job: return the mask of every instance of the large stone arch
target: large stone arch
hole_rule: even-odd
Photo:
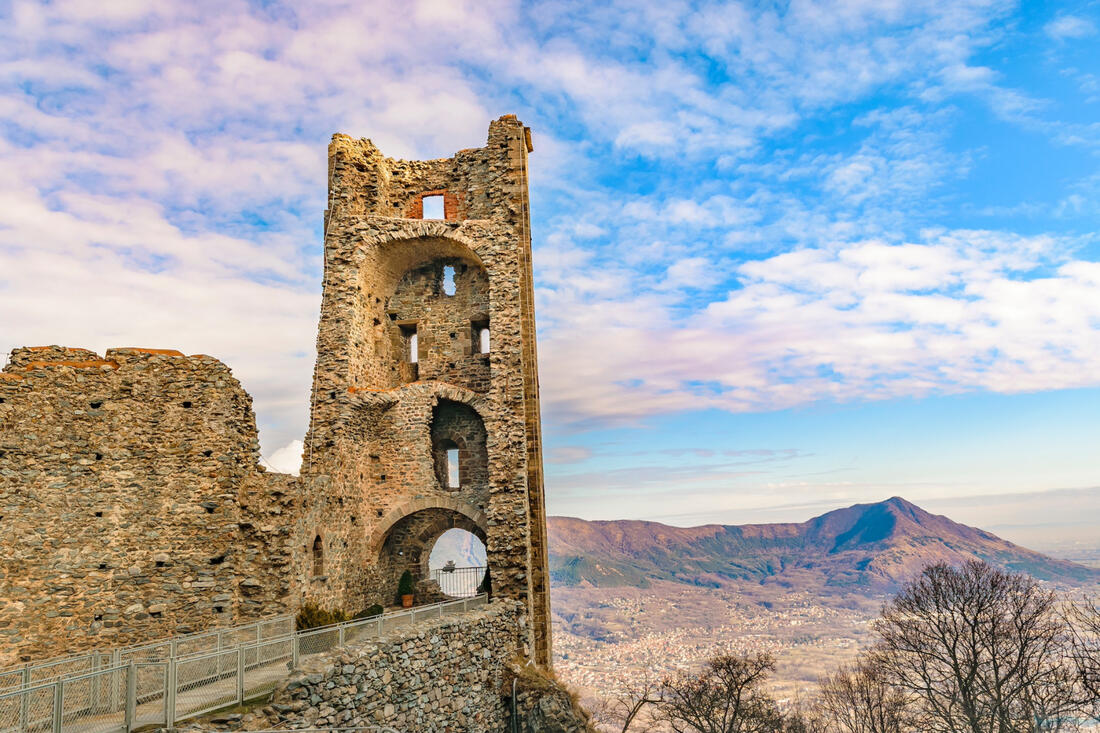
[[[367,250],[374,248],[386,248],[421,239],[440,239],[451,243],[455,246],[464,248],[483,267],[490,270],[478,252],[485,247],[478,240],[465,235],[462,231],[457,230],[453,224],[435,221],[408,221],[390,230],[359,240],[353,264],[360,266]]]
[[[433,496],[413,499],[387,512],[377,523],[377,527],[368,542],[369,552],[374,555],[379,553],[385,540],[397,522],[410,515],[428,509],[453,511],[466,517],[485,534],[487,530],[488,522],[486,514],[475,507],[457,498],[448,496]]]
[[[396,601],[399,577],[407,570],[419,585],[422,603],[438,600],[439,588],[433,584],[425,585],[422,581],[430,581],[429,557],[435,542],[449,529],[460,529],[470,532],[483,543],[487,543],[487,523],[483,513],[461,501],[440,497],[431,499],[424,498],[411,501],[388,514],[370,542],[370,554],[377,558],[378,582],[377,591],[385,602]],[[422,597],[426,591],[430,597]]]
[[[362,240],[352,256],[352,280],[358,293],[355,320],[357,354],[350,385],[359,388],[391,388],[427,379],[434,379],[462,385],[476,392],[487,392],[490,384],[489,354],[477,349],[476,334],[489,326],[492,277],[471,240],[436,222],[415,222],[384,234]],[[457,286],[450,290],[442,286],[445,281]]]

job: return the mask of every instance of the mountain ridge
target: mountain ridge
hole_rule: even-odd
[[[897,589],[931,563],[980,559],[1009,570],[1028,573],[1041,580],[1065,584],[1100,583],[1100,570],[1056,559],[1008,542],[987,531],[958,523],[945,516],[932,514],[899,496],[887,500],[837,509],[800,523],[731,525],[711,524],[682,528],[644,520],[585,520],[568,517],[548,517],[551,582],[564,586],[587,585],[602,587],[629,586],[645,587],[658,580],[717,587],[748,581],[803,587],[862,588],[887,592]]]

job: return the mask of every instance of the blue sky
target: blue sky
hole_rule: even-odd
[[[428,158],[483,144],[489,119],[514,112],[534,129],[532,207],[550,511],[594,518],[641,517],[680,523],[806,518],[821,509],[898,494],[929,505],[1009,493],[1033,499],[1004,503],[1025,516],[1046,491],[1100,487],[1100,411],[1100,3],[854,1],[829,3],[517,2],[290,3],[0,0],[0,348],[52,342],[98,349],[135,344],[214,354],[229,363],[255,399],[264,453],[275,466],[291,466],[305,425],[317,311],[326,142],[334,131],[370,137],[393,157]],[[962,517],[981,524],[979,500]]]

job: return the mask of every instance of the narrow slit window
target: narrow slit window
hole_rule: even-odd
[[[459,450],[457,448],[447,449],[447,476],[449,488],[460,488],[459,454]]]
[[[422,219],[436,219],[440,220],[445,219],[444,202],[444,197],[441,195],[433,195],[429,196],[423,196],[422,201],[423,210]]]
[[[482,318],[471,320],[471,348],[470,353],[475,354],[488,354],[490,349],[490,335],[488,319]]]
[[[418,363],[418,334],[416,324],[409,324],[400,326],[405,348],[405,360],[410,363]]]
[[[312,547],[313,571],[313,576],[320,576],[324,574],[323,542],[321,536],[316,536]]]
[[[456,292],[455,274],[455,270],[454,266],[448,265],[443,268],[442,285],[442,289],[445,295],[450,296],[454,296]]]

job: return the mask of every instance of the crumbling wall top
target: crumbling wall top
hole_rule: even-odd
[[[522,130],[528,151],[532,149],[529,130],[513,115],[506,115],[490,123],[486,147],[462,149],[449,158],[415,161],[386,157],[370,139],[356,139],[344,134],[334,134],[329,147],[329,165],[330,181],[329,216],[361,217],[368,216],[420,219],[425,217],[424,198],[435,196],[443,198],[443,219],[450,221],[500,218],[508,210],[500,196],[499,179],[513,170],[514,162],[509,156],[508,144],[500,144],[507,134]]]

